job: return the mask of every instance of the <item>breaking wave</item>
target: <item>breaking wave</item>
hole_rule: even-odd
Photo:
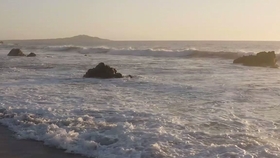
[[[46,50],[50,51],[67,52],[77,52],[83,54],[108,53],[106,54],[115,55],[136,56],[141,56],[162,57],[169,57],[190,58],[218,58],[229,59],[233,59],[246,54],[253,54],[251,53],[237,52],[215,51],[202,51],[194,49],[154,49],[152,48],[148,49],[126,48],[119,48],[97,47],[89,47],[67,46],[49,46],[43,49]]]
[[[116,50],[110,51],[107,53],[114,55],[123,55],[142,56],[162,57],[170,57],[189,58],[216,58],[233,59],[239,56],[246,54],[247,53],[235,52],[219,52],[192,50],[191,49],[185,50],[175,50],[151,49],[148,49],[144,50]]]
[[[123,55],[140,56],[163,57],[167,57],[190,58],[212,58],[233,59],[239,57],[243,55],[254,54],[253,52],[244,52],[238,51],[234,52],[226,51],[204,51],[193,49],[171,49],[151,48],[147,49],[131,48],[132,47],[126,48],[121,48],[99,47],[87,47],[70,45],[52,46],[29,46],[7,45],[0,45],[0,49],[11,49],[16,47],[25,50],[36,51],[47,52],[51,51],[52,52],[75,52],[83,54],[108,53],[106,54],[115,55]]]
[[[89,53],[106,53],[111,49],[104,47],[84,47],[68,45],[64,45],[66,46],[48,46],[42,49],[49,51],[67,52],[77,52],[86,54]]]

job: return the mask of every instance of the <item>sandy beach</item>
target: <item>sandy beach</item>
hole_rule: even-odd
[[[0,157],[3,158],[55,158],[86,158],[80,155],[65,153],[65,151],[46,146],[41,142],[29,140],[19,140],[14,137],[14,132],[10,131],[7,127],[0,125]]]

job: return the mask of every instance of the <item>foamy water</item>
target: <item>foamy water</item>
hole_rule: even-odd
[[[36,50],[37,58],[13,57],[6,57],[11,46],[0,46],[0,108],[5,109],[0,111],[0,122],[8,126],[17,133],[18,139],[33,139],[42,141],[47,145],[65,149],[69,152],[77,153],[87,156],[105,158],[146,158],[155,157],[159,158],[212,157],[279,157],[280,107],[280,69],[241,66],[232,64],[232,59],[236,56],[250,53],[254,50],[273,50],[278,51],[280,47],[277,43],[240,43],[196,44],[164,43],[146,43],[130,44],[87,47],[70,46],[21,46],[25,53]],[[82,77],[87,70],[102,61],[114,67],[120,72],[126,75],[130,74],[135,77],[131,79],[83,79]]]

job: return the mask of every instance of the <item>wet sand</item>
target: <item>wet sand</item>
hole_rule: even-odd
[[[14,137],[14,133],[10,131],[7,127],[0,125],[0,158],[86,158],[84,157],[79,155],[66,153],[64,152],[66,151],[46,146],[41,142],[29,140],[19,140]]]

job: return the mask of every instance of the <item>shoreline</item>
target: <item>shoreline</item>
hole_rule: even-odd
[[[36,141],[32,140],[20,140],[15,138],[14,136],[14,132],[10,130],[5,126],[0,124],[0,157],[7,158],[59,158],[87,158],[78,154],[66,153],[65,150],[55,148],[44,145],[43,142]]]

